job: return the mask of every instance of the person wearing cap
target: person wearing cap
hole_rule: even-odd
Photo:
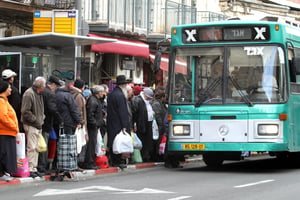
[[[141,86],[137,85],[136,84],[133,88],[133,92],[135,96],[138,96],[143,89]]]
[[[38,161],[38,156],[39,154],[37,150],[39,138],[42,133],[42,126],[44,122],[45,115],[44,114],[44,103],[42,93],[46,86],[46,78],[39,76],[34,81],[31,87],[26,90],[23,95],[22,101],[21,114],[21,119],[27,138],[27,155],[29,167],[30,175],[33,179],[38,176],[43,176],[37,171]]]
[[[153,99],[153,90],[149,87],[145,87],[141,93],[133,99],[132,105],[133,123],[136,124],[136,132],[138,136],[141,140],[142,141],[143,147],[141,151],[142,157],[145,162],[152,160],[153,146],[152,125],[154,113],[152,107],[150,103]]]
[[[95,163],[95,153],[97,141],[97,134],[99,129],[99,132],[102,125],[103,127],[103,114],[102,112],[103,106],[100,100],[102,97],[103,99],[104,91],[104,87],[100,85],[97,85],[92,88],[92,95],[87,101],[86,107],[87,111],[87,121],[88,137],[89,139],[87,143],[87,146],[85,158],[85,164],[83,168],[88,169],[99,169],[99,168]]]
[[[117,166],[122,168],[125,167],[123,161],[124,163],[124,161],[121,154],[114,154],[113,151],[113,142],[117,134],[121,132],[122,131],[130,132],[129,115],[128,113],[127,102],[125,95],[127,93],[126,89],[126,85],[127,85],[129,81],[127,81],[125,76],[123,75],[119,75],[116,79],[116,86],[112,92],[108,94],[107,101],[107,125],[108,137],[107,146],[109,150],[110,160],[112,166]]]
[[[8,96],[8,102],[11,104],[15,111],[18,119],[19,124],[19,128],[22,129],[21,122],[21,96],[19,90],[14,86],[14,82],[15,78],[17,75],[17,73],[16,73],[10,69],[6,69],[2,71],[2,78],[3,80],[8,82],[11,86],[11,95]]]
[[[0,180],[8,182],[14,180],[9,174],[17,171],[16,144],[16,136],[19,131],[18,122],[16,114],[13,108],[8,101],[8,97],[11,93],[11,87],[9,83],[1,80],[0,83],[0,110],[1,114],[0,123],[0,174]]]
[[[62,118],[59,113],[56,105],[55,92],[61,85],[58,77],[51,75],[48,79],[48,81],[45,89],[42,93],[44,104],[44,112],[45,116],[44,123],[42,127],[42,134],[45,140],[46,144],[48,143],[48,137],[53,127],[53,124],[54,120],[60,122],[58,123],[62,123]],[[42,174],[47,172],[48,168],[48,151],[40,153],[39,152],[38,165],[37,170]]]

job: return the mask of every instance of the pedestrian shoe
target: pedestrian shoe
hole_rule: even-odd
[[[84,168],[87,169],[96,169],[94,170],[99,169],[101,168],[95,165],[88,165]]]
[[[37,176],[36,172],[30,172],[30,177],[32,178],[36,178],[38,175]]]
[[[83,169],[79,167],[73,171],[84,172],[84,169]]]
[[[4,175],[0,177],[0,180],[8,182],[12,181],[14,178],[9,175],[10,174],[5,173]]]
[[[127,168],[127,165],[125,164],[119,164],[118,167],[122,170],[125,168]]]
[[[39,172],[35,172],[36,175],[40,177],[42,177],[46,174],[45,173]]]

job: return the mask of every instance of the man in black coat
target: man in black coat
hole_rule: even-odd
[[[102,109],[103,106],[100,100],[100,98],[102,98],[104,94],[104,87],[100,86],[94,86],[92,90],[92,95],[88,98],[86,106],[87,114],[87,123],[88,137],[89,139],[87,143],[87,148],[85,158],[85,162],[84,168],[87,169],[99,169],[99,168],[95,163],[95,149],[97,142],[97,134],[103,124],[103,116]]]
[[[121,154],[114,154],[113,151],[113,142],[115,138],[116,135],[122,131],[130,132],[129,116],[128,111],[127,104],[127,100],[125,96],[126,93],[127,95],[126,86],[128,82],[125,76],[123,75],[119,75],[116,79],[116,85],[117,85],[113,91],[108,95],[107,102],[107,123],[108,139],[107,146],[109,149],[110,157],[110,161],[112,166],[115,166],[124,167],[120,164],[123,164]]]
[[[64,88],[58,88],[56,91],[56,103],[58,110],[63,120],[63,126],[65,135],[66,134],[74,134],[76,129],[77,128],[81,128],[81,123],[80,125],[81,120],[79,111],[78,110],[77,106],[73,97],[69,90],[68,90]]]
[[[60,79],[55,76],[50,76],[47,83],[46,87],[42,93],[44,102],[44,112],[45,116],[44,123],[42,127],[42,133],[45,140],[46,144],[48,143],[48,137],[53,127],[53,123],[54,119],[58,121],[60,123],[62,123],[62,119],[57,109],[55,96],[55,92],[57,88],[61,86],[59,80]],[[38,166],[37,168],[40,173],[44,173],[47,171],[48,167],[48,151],[40,153],[39,152]]]
[[[153,149],[153,134],[152,129],[153,117],[154,113],[151,105],[150,102],[153,98],[153,91],[151,88],[147,87],[143,89],[143,90],[139,95],[135,97],[132,103],[133,124],[134,123],[136,123],[137,127],[136,133],[141,140],[143,145],[141,152],[143,160],[143,161],[148,162],[153,160],[153,155],[152,157]]]

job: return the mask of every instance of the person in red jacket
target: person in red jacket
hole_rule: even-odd
[[[16,136],[19,131],[18,122],[17,117],[15,111],[8,101],[8,97],[11,93],[11,87],[9,83],[4,81],[0,81],[0,111],[1,115],[0,122],[0,180],[10,181],[14,179],[9,174],[17,171],[16,154]]]

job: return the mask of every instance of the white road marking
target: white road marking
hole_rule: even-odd
[[[110,187],[112,186],[90,186],[88,187],[79,188],[71,189],[47,189],[40,192],[34,195],[35,196],[46,196],[61,195],[72,194],[89,193],[107,191],[124,194],[124,193],[129,194],[166,194],[175,193],[173,192],[159,190],[148,188],[144,188],[140,190],[125,189]]]
[[[252,186],[260,184],[269,183],[267,182],[272,182],[275,180],[265,180],[261,181],[252,183],[249,183],[247,184],[234,186],[234,188],[240,188]]]
[[[191,198],[191,196],[181,196],[179,197],[173,198],[171,199],[167,199],[170,200],[179,200]]]
[[[166,191],[160,190],[159,190],[148,188],[142,188],[144,189],[133,191],[126,191],[121,193],[124,194],[124,193],[127,194],[153,194],[157,193],[162,194],[175,193],[173,192]]]

